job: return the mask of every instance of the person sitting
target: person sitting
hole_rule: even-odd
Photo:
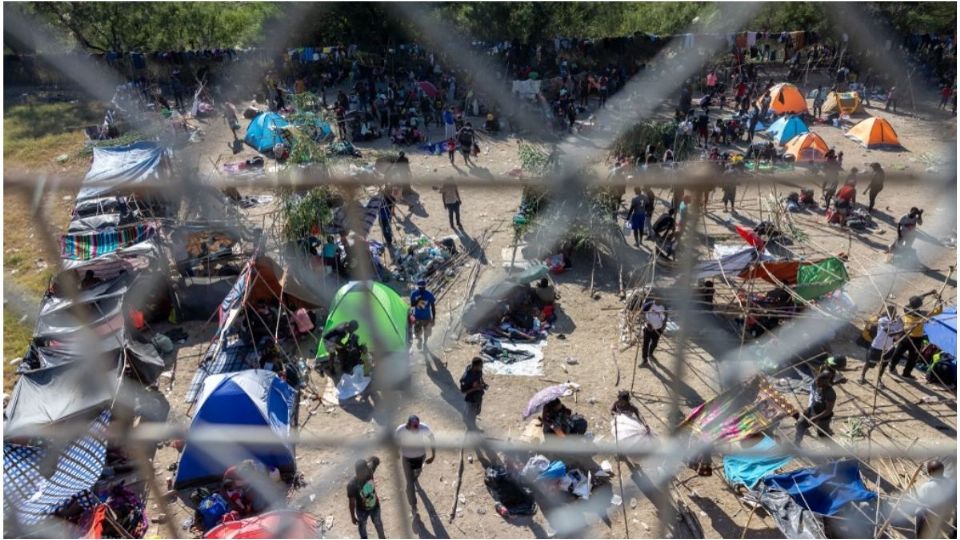
[[[80,283],[80,290],[85,290],[90,288],[102,282],[102,280],[96,278],[92,270],[87,270],[84,274],[84,276]]]
[[[511,340],[515,340],[519,339],[529,341],[537,340],[533,333],[524,330],[514,324],[509,315],[504,315],[500,320],[499,325],[493,330],[497,335]]]
[[[653,225],[652,228],[653,232],[658,243],[663,241],[666,237],[674,232],[677,223],[675,217],[676,211],[674,208],[670,208],[667,212],[659,217]]]
[[[945,536],[951,538],[957,534],[955,524],[951,525],[951,521],[956,507],[956,479],[950,479],[944,475],[945,468],[942,462],[938,460],[929,460],[924,467],[930,479],[918,487],[912,495],[916,502],[915,519],[915,538],[940,538]]]
[[[328,354],[327,363],[327,367],[331,374],[333,374],[333,367],[339,363],[339,355],[344,351],[352,336],[354,336],[359,326],[357,320],[351,320],[337,325],[322,336],[323,341]],[[320,370],[320,361],[318,358],[318,370]]]
[[[487,113],[486,120],[484,125],[484,129],[489,132],[498,132],[500,128],[498,121],[493,113]]]
[[[535,298],[538,304],[541,308],[554,305],[559,296],[555,288],[549,282],[548,278],[542,278],[538,284],[533,290]]]

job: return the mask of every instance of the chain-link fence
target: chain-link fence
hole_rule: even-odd
[[[210,478],[187,478],[187,455],[197,468],[223,471],[271,448],[267,461],[283,475],[283,483],[242,467],[237,478],[266,511],[287,508],[323,514],[317,503],[345,490],[339,480],[358,458],[378,452],[391,468],[394,492],[382,501],[399,507],[401,536],[421,535],[408,509],[397,452],[419,447],[394,433],[407,403],[455,418],[467,404],[434,395],[461,391],[453,380],[437,382],[419,370],[418,352],[394,347],[397,337],[408,342],[406,311],[396,318],[373,283],[380,277],[375,259],[359,257],[350,277],[358,288],[346,291],[326,278],[315,291],[293,292],[294,275],[324,272],[276,233],[279,210],[252,217],[221,198],[220,190],[276,188],[278,194],[334,185],[343,194],[343,231],[370,231],[368,209],[351,203],[371,184],[428,188],[448,181],[448,174],[422,174],[390,180],[345,175],[334,161],[319,169],[290,167],[246,182],[205,173],[204,157],[184,146],[157,152],[156,172],[111,183],[77,204],[92,198],[122,207],[83,215],[120,217],[106,229],[56,235],[40,201],[52,192],[93,189],[90,174],[84,179],[6,168],[4,184],[32,208],[39,246],[50,260],[64,260],[65,270],[44,297],[35,336],[7,411],[5,455],[5,522],[9,536],[69,536],[70,512],[91,512],[102,504],[84,498],[114,452],[124,453],[131,483],[160,515],[160,536],[184,536],[171,518],[179,514],[171,488],[186,502],[191,487]],[[601,469],[612,495],[576,501],[535,481],[520,489],[539,502],[550,527],[560,536],[694,536],[704,534],[679,478],[684,464],[709,462],[709,455],[782,457],[783,447],[745,449],[730,432],[783,434],[779,422],[790,412],[809,423],[811,412],[795,397],[777,410],[752,409],[739,419],[770,420],[771,425],[713,426],[701,417],[679,427],[692,351],[707,355],[721,398],[760,379],[777,381],[786,371],[811,360],[809,346],[837,340],[858,318],[855,310],[837,310],[799,295],[776,278],[772,282],[791,295],[791,325],[778,328],[782,313],[758,306],[751,287],[736,287],[721,257],[715,274],[697,262],[717,240],[706,225],[715,205],[702,195],[717,186],[715,167],[699,160],[604,178],[597,166],[623,131],[656,113],[678,88],[727,49],[727,35],[742,31],[758,5],[721,4],[716,28],[698,29],[698,47],[685,47],[681,35],[650,62],[674,69],[642,71],[624,84],[592,118],[603,130],[557,137],[534,109],[519,108],[489,58],[470,53],[469,38],[444,30],[447,26],[416,4],[394,4],[390,10],[418,30],[423,42],[458,71],[472,74],[476,89],[509,115],[512,128],[549,148],[556,164],[548,174],[522,177],[488,173],[468,184],[501,189],[537,188],[555,210],[512,241],[514,264],[521,239],[529,253],[552,254],[562,250],[577,223],[596,223],[596,207],[582,203],[599,189],[622,190],[647,186],[687,190],[684,241],[674,250],[661,245],[638,257],[614,222],[619,240],[605,246],[619,274],[626,344],[639,354],[644,332],[639,307],[657,299],[677,324],[671,357],[661,364],[670,374],[664,433],[627,444],[615,430],[613,442],[574,436],[520,442],[486,425],[486,431],[437,430],[434,444],[440,454],[458,455],[459,467],[449,520],[457,516],[465,453],[475,452],[486,467],[542,455],[572,463],[609,457],[617,469]],[[193,357],[178,353],[174,364],[143,348],[138,322],[129,318],[129,306],[140,312],[197,291],[203,280],[161,264],[180,263],[174,231],[192,223],[217,223],[217,230],[234,231],[242,258],[202,332],[212,340]],[[301,409],[307,395],[320,398],[312,348],[324,340],[320,321],[312,331],[297,331],[298,307],[335,307],[353,292],[362,298],[352,313],[374,358],[369,393],[377,397],[367,419],[375,429],[362,435],[331,428],[319,434],[301,429],[315,413]],[[915,487],[917,471],[907,483],[899,467],[955,455],[955,427],[948,441],[873,439],[871,425],[865,437],[818,446],[789,446],[789,455],[810,466],[851,459],[869,479],[881,502],[849,506],[830,522],[853,536],[904,535],[903,521],[920,508],[905,493]],[[742,198],[756,188],[755,213],[793,241],[793,261],[829,257],[805,222],[792,218],[780,194],[811,183],[809,173],[798,170],[773,174],[746,171],[737,176]],[[891,304],[904,275],[927,270],[918,260],[943,260],[945,249],[924,241],[911,262],[858,259],[846,250],[850,278],[843,298],[857,307]],[[439,312],[430,350],[444,350],[463,334],[462,316],[486,268],[479,262],[489,236],[458,236],[462,248],[477,258],[474,269],[444,283],[462,294],[462,301]],[[109,103],[122,80],[101,65],[54,57],[49,63],[95,98]],[[730,310],[744,322],[732,340],[699,330],[715,326],[718,309],[701,302],[702,276],[714,277],[732,298]],[[885,181],[894,186],[922,184],[955,202],[955,154],[948,155],[940,168],[921,175],[888,170]],[[250,408],[214,403],[217,390],[237,372],[275,364],[294,388],[267,376],[233,383],[250,397]],[[628,515],[623,482],[631,478],[656,509],[657,529],[640,531]],[[306,478],[296,478],[297,459],[315,449],[340,449],[335,466]],[[169,440],[182,444],[172,482],[163,487],[153,455]],[[794,526],[764,501],[743,499],[731,488],[745,514],[744,536],[761,506],[784,531]],[[47,31],[41,24],[16,13],[7,26],[11,38],[29,42]],[[955,231],[955,204],[948,204],[923,225],[935,239]],[[955,478],[951,487],[925,503],[932,522],[949,515],[956,493]],[[876,37],[843,6],[836,16],[866,46],[882,47]],[[257,87],[264,74],[239,61],[227,69],[238,87]],[[184,403],[166,403],[179,370],[195,377]],[[142,523],[121,523],[109,508],[104,519],[119,534],[144,533]],[[629,384],[618,368],[617,383],[597,391],[625,390],[639,398],[636,366]],[[623,528],[594,529],[586,514],[615,516]],[[273,535],[291,534],[300,522],[282,518],[271,524]],[[865,424],[883,419],[875,390],[871,410],[860,410]],[[747,321],[766,316],[773,322],[757,322],[765,336],[747,340]],[[290,6],[290,26],[307,24],[302,5]],[[282,50],[284,32],[273,32],[263,50]],[[223,266],[213,253],[202,253],[199,266]],[[323,520],[309,523],[320,534],[329,533]],[[829,234],[861,242],[848,230]],[[826,535],[822,515],[812,534]],[[272,268],[261,261],[268,254],[280,263]],[[193,415],[189,429],[176,415]],[[748,402],[763,403],[756,388]],[[951,267],[939,296],[953,280]],[[631,309],[628,294],[642,300]],[[916,422],[930,417],[914,409]],[[476,427],[468,412],[463,426]]]

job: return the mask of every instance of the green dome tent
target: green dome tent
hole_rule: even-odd
[[[358,321],[359,327],[356,333],[361,345],[366,345],[373,354],[406,351],[409,307],[403,299],[389,287],[379,282],[353,281],[341,287],[334,297],[323,330],[323,335],[339,324],[353,320]],[[324,359],[329,356],[322,339],[317,352],[317,359]]]

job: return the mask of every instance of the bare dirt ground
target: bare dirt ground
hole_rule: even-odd
[[[375,412],[367,402],[338,407],[322,405],[303,400],[300,414],[301,434],[373,438],[375,429],[395,427],[410,414],[416,414],[436,432],[463,433],[458,378],[479,347],[462,341],[443,344],[444,331],[459,312],[472,265],[482,264],[477,286],[478,290],[502,277],[503,250],[510,247],[513,235],[511,224],[521,189],[484,187],[481,182],[486,173],[502,176],[520,165],[514,137],[485,138],[477,169],[452,168],[445,156],[428,156],[408,148],[413,175],[446,171],[457,180],[463,200],[463,222],[468,236],[476,239],[489,231],[491,243],[461,273],[438,307],[438,324],[430,344],[431,354],[412,353],[413,382],[397,409]],[[618,389],[614,384],[618,369],[622,374],[619,389],[629,387],[635,350],[619,351],[618,273],[607,265],[596,270],[597,299],[587,292],[592,265],[587,257],[579,257],[571,270],[555,277],[559,287],[566,339],[549,338],[542,377],[485,376],[489,385],[480,422],[487,436],[502,440],[518,439],[528,425],[520,419],[523,407],[533,393],[554,382],[574,381],[583,387],[578,401],[567,405],[587,418],[592,432],[609,440],[609,407]],[[413,522],[413,535],[422,538],[463,537],[545,537],[553,534],[558,515],[506,520],[497,515],[483,484],[484,468],[471,456],[464,473],[460,510],[450,522],[459,456],[448,450],[423,470],[420,519]],[[951,441],[956,439],[956,396],[940,387],[890,377],[873,407],[874,389],[851,382],[839,386],[835,429],[841,442],[854,444],[841,434],[847,421],[875,413],[871,439],[907,447],[914,441]],[[955,194],[926,188],[920,179],[912,185],[889,183],[878,199],[882,222],[874,233],[850,236],[826,225],[821,214],[793,216],[811,238],[800,250],[808,257],[845,252],[850,254],[851,288],[868,287],[895,232],[894,222],[913,205],[925,208],[926,228],[939,219],[954,219]],[[301,447],[297,449],[298,465],[309,485],[292,496],[303,497],[304,509],[320,518],[333,518],[328,537],[356,537],[357,530],[350,522],[344,488],[357,458],[377,454],[384,462],[376,474],[387,536],[403,538],[403,479],[389,461],[397,458],[377,451]],[[684,376],[672,372],[676,341],[666,336],[659,348],[660,363],[636,371],[634,401],[657,434],[669,433],[667,414],[673,385],[679,389],[682,413],[719,393],[718,359],[694,343],[687,352]],[[941,160],[940,168],[953,166],[946,156],[955,156],[956,122],[944,114],[914,118],[868,110],[888,118],[907,150],[899,153],[861,149],[834,127],[813,127],[828,143],[845,152],[845,169],[878,160],[888,171],[924,172],[929,166],[924,155]],[[709,537],[781,538],[772,519],[743,510],[718,473],[707,479],[681,468],[674,494],[690,506]],[[940,288],[956,258],[956,249],[940,247],[937,237],[922,237],[918,242],[925,270],[895,272],[893,295],[901,305],[912,294]],[[188,323],[189,342],[179,350],[175,385],[166,393],[173,422],[189,423],[183,396],[214,328]],[[652,503],[642,495],[633,476],[623,477],[630,537],[656,537],[658,516]],[[418,190],[426,215],[408,216],[403,226],[436,237],[451,233],[437,190],[421,186]],[[191,150],[202,154],[201,164],[229,158],[229,132],[218,118],[205,123],[205,141]],[[609,538],[625,536],[622,507],[610,505],[604,516],[587,517],[590,527],[583,536]],[[739,193],[738,223],[761,222],[761,203],[775,188],[743,186]],[[711,237],[732,239],[734,234],[715,192],[701,225]],[[865,351],[853,343],[857,332],[852,326],[839,334],[834,348],[852,358],[844,375],[855,380]],[[873,463],[888,482],[904,486],[916,465],[906,462]],[[160,481],[172,475],[166,468],[177,461],[177,451],[166,446],[158,451],[153,465]],[[640,271],[649,258],[649,248],[630,249],[624,266]],[[192,512],[177,501],[169,518],[185,538],[190,533],[178,527]],[[880,294],[858,307],[863,318],[877,310]],[[943,298],[955,304],[956,281],[950,278]],[[372,145],[357,145],[362,152],[389,148],[383,139]],[[158,502],[151,499],[148,512],[159,513]],[[150,533],[165,536],[165,530],[152,524]],[[315,343],[302,343],[303,351],[315,351]],[[269,185],[250,193],[272,193]],[[792,432],[792,420],[784,421],[785,432]],[[790,188],[777,186],[780,197]],[[661,197],[657,213],[668,203]],[[573,366],[564,360],[569,357],[579,360]],[[248,148],[237,159],[251,154]]]

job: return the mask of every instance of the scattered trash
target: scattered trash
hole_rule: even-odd
[[[621,497],[617,494],[613,494],[610,501],[612,505],[616,506],[620,506],[623,502]]]
[[[571,357],[567,357],[565,361],[568,365],[576,365],[580,362],[575,358]]]

